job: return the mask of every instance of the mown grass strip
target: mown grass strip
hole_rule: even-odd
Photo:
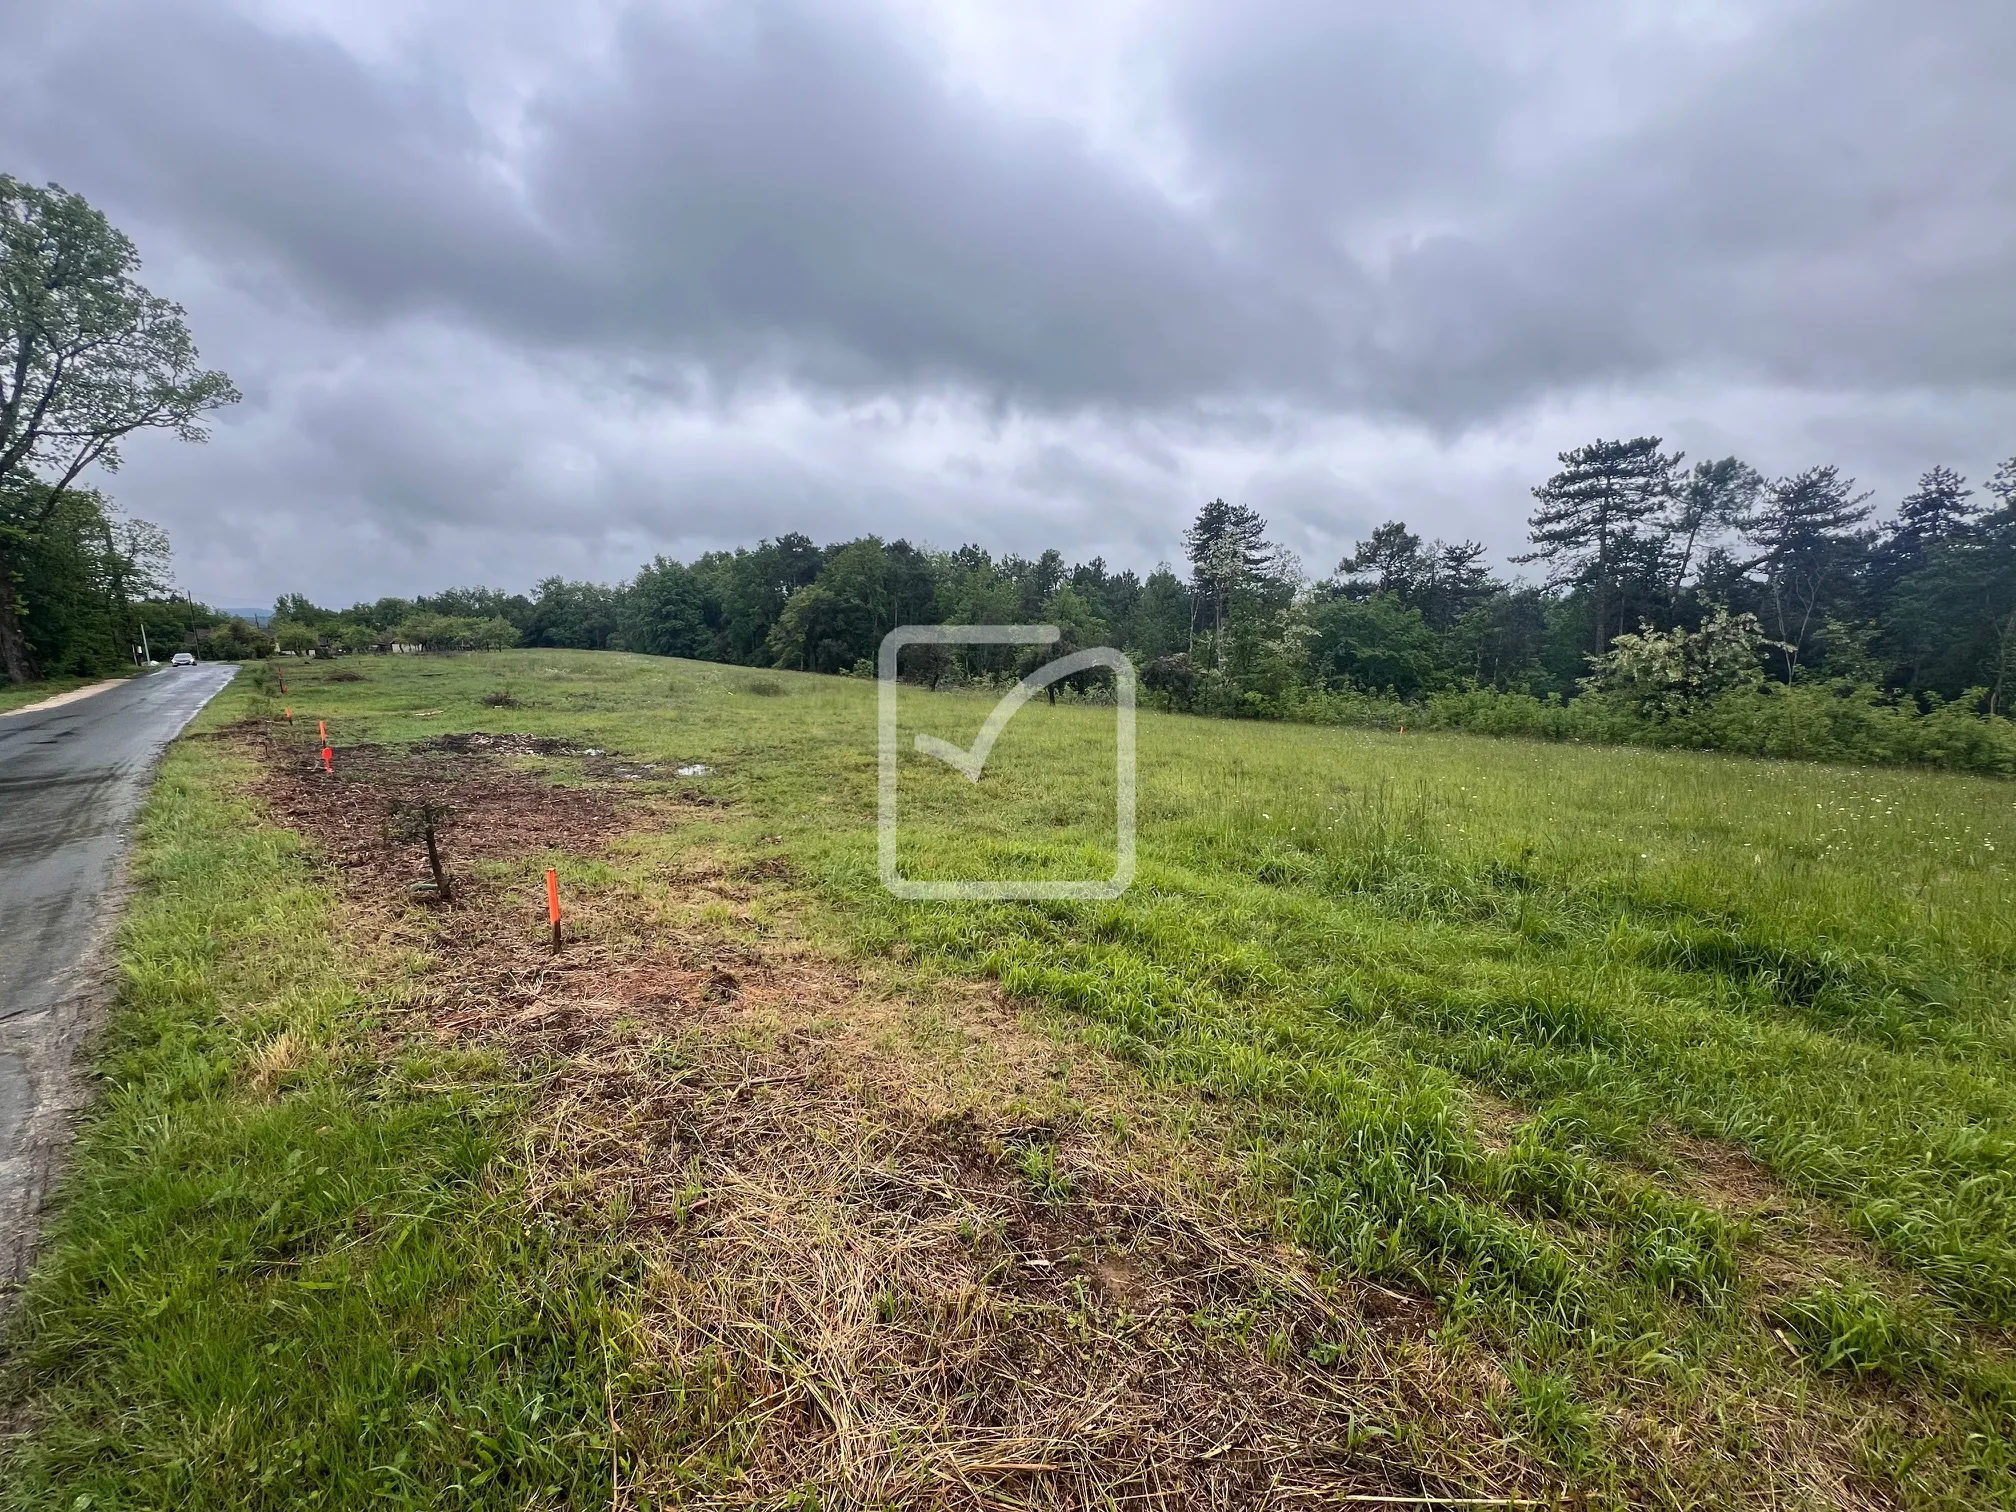
[[[522,1092],[484,1060],[410,1053],[373,1036],[369,1006],[339,966],[329,891],[314,878],[297,837],[264,826],[239,787],[250,771],[209,743],[184,743],[171,752],[140,824],[136,895],[120,941],[121,986],[98,1068],[100,1099],[80,1137],[59,1213],[15,1320],[5,1389],[17,1431],[0,1460],[0,1503],[13,1508],[127,1506],[202,1508],[593,1504],[610,1492],[610,1345],[629,1283],[610,1251],[549,1225],[528,1228],[506,1148]]]

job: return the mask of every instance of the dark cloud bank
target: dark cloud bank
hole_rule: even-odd
[[[116,495],[173,530],[191,587],[233,603],[294,586],[337,600],[479,578],[518,587],[545,573],[619,575],[656,550],[679,554],[787,529],[1098,551],[1134,566],[1171,554],[1181,519],[1213,493],[1253,502],[1320,569],[1358,532],[1389,514],[1511,548],[1553,452],[1599,433],[1658,431],[1694,452],[1738,450],[1770,472],[1832,459],[1892,497],[1934,460],[1977,474],[2016,449],[2016,140],[2006,102],[2016,9],[1999,0],[1933,5],[1181,5],[1110,28],[1058,11],[1084,34],[1077,72],[1056,77],[966,11],[803,4],[314,7],[83,1],[15,15],[0,63],[0,167],[82,190],[139,238],[153,285],[187,303],[207,353],[248,393],[208,448],[137,447]]]

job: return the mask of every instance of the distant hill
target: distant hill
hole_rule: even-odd
[[[263,627],[269,624],[273,618],[272,608],[223,606],[215,606],[216,612],[222,615],[242,618],[256,625]]]

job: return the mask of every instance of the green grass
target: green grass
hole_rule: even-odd
[[[548,1226],[528,1226],[501,1147],[522,1094],[486,1061],[411,1052],[377,1063],[366,1005],[338,969],[330,928],[331,897],[311,879],[295,838],[259,826],[232,786],[251,774],[214,746],[183,743],[169,757],[140,826],[136,901],[121,938],[121,981],[113,1028],[99,1060],[100,1100],[80,1138],[61,1211],[16,1319],[7,1380],[29,1430],[0,1463],[0,1502],[14,1507],[256,1507],[589,1504],[609,1486],[607,1334],[626,1288],[614,1258]]]
[[[1660,752],[1141,716],[1140,871],[1134,888],[1108,904],[899,904],[875,880],[873,684],[604,654],[521,653],[360,662],[366,681],[332,686],[304,668],[289,678],[296,717],[328,718],[336,745],[483,729],[555,735],[646,761],[708,764],[694,785],[728,800],[725,843],[792,861],[809,919],[857,951],[997,979],[1074,1034],[1231,1111],[1255,1178],[1273,1193],[1280,1226],[1344,1271],[1435,1297],[1443,1344],[1505,1361],[1501,1427],[1596,1497],[1772,1499],[1758,1440],[1802,1424],[1849,1456],[1871,1495],[1922,1505],[2016,1505],[2016,1083],[2016,785],[1994,780]],[[978,787],[906,747],[919,729],[968,742],[992,700],[903,691],[902,864],[920,877],[1099,876],[1112,867],[1113,712],[1097,706],[1032,704],[1007,728]],[[111,1245],[71,1218],[30,1316],[107,1329]],[[125,1076],[86,1151],[136,1151],[209,1107],[162,1103],[150,1061]],[[1688,1177],[1690,1138],[1747,1151],[1785,1194],[1757,1216]],[[478,1217],[502,1197],[468,1167],[426,1179]],[[500,1252],[469,1285],[523,1298],[533,1260]],[[1687,1452],[1661,1450],[1645,1422],[1687,1424]],[[370,1118],[423,1116],[374,1091]],[[227,695],[232,710],[266,708],[249,681]],[[509,1099],[463,1092],[495,1125]],[[1056,1175],[1032,1149],[1024,1175],[1040,1189]],[[153,1215],[175,1245],[210,1244]],[[129,957],[153,937],[145,913],[129,937]],[[295,1412],[307,1432],[315,1393],[303,1385]],[[331,1097],[363,1096],[333,1068]],[[419,1180],[394,1159],[380,1180]],[[94,1359],[104,1340],[59,1346]],[[507,685],[518,707],[481,704]]]

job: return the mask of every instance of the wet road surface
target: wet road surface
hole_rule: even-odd
[[[162,749],[236,672],[233,666],[167,669],[47,710],[0,715],[0,1289],[8,1290],[25,1274],[45,1195],[67,1142],[72,1114],[82,1103],[82,1087],[72,1065],[75,1051],[97,1022],[104,996],[104,946],[116,917],[127,836]]]

